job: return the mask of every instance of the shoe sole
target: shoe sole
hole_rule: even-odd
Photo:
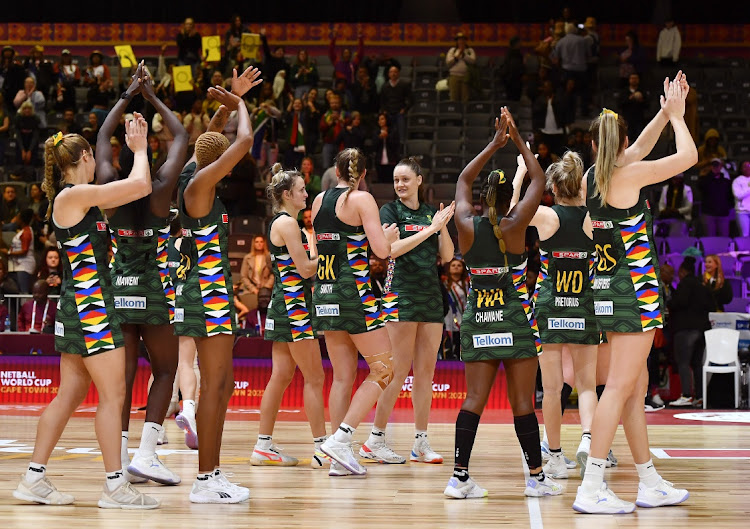
[[[171,481],[167,479],[150,475],[145,473],[141,472],[134,467],[128,465],[127,472],[134,476],[142,478],[146,481],[150,480],[158,483],[164,485],[178,485],[181,481],[181,477],[180,479],[178,475],[178,481]]]
[[[47,505],[69,505],[73,503],[73,501],[66,503],[54,503],[50,501],[45,498],[28,495],[24,493],[14,490],[12,494],[14,498],[18,499],[18,500]]]
[[[480,499],[488,497],[488,493],[481,496],[464,496],[461,492],[454,488],[447,487],[444,492],[445,496],[451,499],[459,499],[457,500],[466,499]]]
[[[412,456],[409,461],[413,462],[431,464],[443,464],[444,461],[443,458],[438,459],[428,460],[421,458]]]
[[[127,470],[130,463],[126,463],[128,464],[123,464],[123,468],[125,469],[125,477],[128,482],[132,484],[143,484],[148,482],[148,478],[145,478],[132,474]]]
[[[531,488],[527,486],[523,494],[528,497],[538,497],[553,496],[557,496],[561,495],[563,491],[547,493],[538,491],[539,490]]]
[[[581,451],[582,452],[577,452],[576,456],[576,460],[580,468],[580,474],[582,480],[584,477],[585,471],[587,463],[588,453]]]
[[[240,496],[236,498],[222,498],[212,499],[204,498],[199,496],[195,496],[191,493],[189,496],[190,503],[205,504],[235,504],[244,502],[249,500],[249,495],[245,496]]]
[[[106,502],[100,499],[97,504],[99,508],[106,509],[138,510],[150,510],[155,509],[160,507],[160,503],[153,505],[122,505],[124,504]]]
[[[253,466],[269,466],[290,467],[298,465],[299,461],[290,462],[280,461],[275,461],[264,459],[257,459],[250,457],[250,464]]]
[[[664,503],[656,505],[648,504],[639,500],[636,501],[636,506],[644,508],[656,508],[666,506],[672,506],[680,504],[687,500],[690,497],[689,492],[687,492],[686,495],[677,501],[668,503]]]
[[[587,514],[629,514],[635,511],[635,504],[632,510],[628,510],[623,509],[618,511],[591,511],[587,510],[574,502],[573,506],[573,510],[580,513]]]
[[[365,475],[367,471],[360,466],[360,468],[356,468],[351,465],[346,461],[335,456],[333,453],[329,452],[322,445],[321,450],[324,454],[328,456],[333,460],[334,460],[354,475]]]
[[[404,464],[406,461],[405,457],[402,461],[388,461],[384,459],[378,457],[372,452],[367,452],[362,447],[359,451],[360,457],[370,460],[375,461],[382,464]]]
[[[185,443],[187,447],[193,450],[198,450],[198,442],[197,433],[191,427],[189,422],[183,415],[179,414],[175,419],[177,426],[184,431],[185,435]]]

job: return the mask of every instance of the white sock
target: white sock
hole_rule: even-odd
[[[123,468],[125,468],[129,465],[130,461],[130,457],[128,451],[128,445],[129,433],[126,431],[121,431],[121,461],[123,464]]]
[[[351,443],[355,428],[352,427],[342,422],[339,427],[333,435],[333,439],[338,442],[343,443]]]
[[[328,439],[327,435],[321,437],[315,438],[313,440],[315,447],[315,448],[318,452],[320,450],[320,446]]]
[[[367,442],[368,445],[380,444],[385,443],[385,431],[373,425],[372,430]]]
[[[258,439],[256,444],[256,448],[263,450],[267,450],[271,448],[272,444],[272,436],[268,435],[258,435]]]
[[[656,487],[660,482],[662,478],[656,471],[652,459],[649,460],[649,461],[643,464],[635,464],[640,481],[650,488]]]
[[[39,481],[45,477],[46,473],[46,467],[47,466],[31,462],[30,461],[25,477],[26,481],[31,483],[35,483]]]
[[[106,484],[109,491],[111,492],[115,490],[127,482],[122,469],[114,472],[110,472],[106,473]]]
[[[136,457],[152,457],[155,453],[159,435],[163,427],[157,423],[149,422],[145,422],[143,428],[142,435],[139,447],[136,453]]]
[[[596,492],[600,489],[604,479],[604,470],[606,466],[606,458],[600,459],[589,456],[588,458],[584,476],[581,486],[584,492],[591,494]]]
[[[415,429],[415,439],[425,438],[426,440],[427,436],[427,432],[425,429],[424,431]]]
[[[182,413],[190,415],[194,417],[196,409],[196,405],[195,401],[191,400],[183,400],[183,408]]]

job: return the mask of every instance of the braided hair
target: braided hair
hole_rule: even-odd
[[[505,266],[508,267],[507,262],[506,247],[501,228],[498,221],[498,216],[497,205],[508,205],[511,200],[513,192],[512,182],[506,178],[503,170],[494,170],[489,175],[487,181],[482,188],[480,196],[485,202],[489,208],[489,220],[493,227],[493,232],[498,241],[499,248],[505,258]],[[503,214],[507,213],[507,209]]]
[[[46,195],[49,202],[46,218],[50,219],[54,198],[57,191],[56,172],[61,180],[67,167],[78,165],[84,151],[91,152],[91,147],[88,141],[78,134],[70,134],[64,135],[59,132],[46,140],[44,144],[44,179],[41,186],[42,190]]]
[[[344,199],[345,202],[349,194],[357,188],[360,179],[363,175],[365,171],[365,157],[359,149],[355,148],[347,148],[337,154],[335,160],[335,164],[338,170],[340,177],[347,175],[348,190]]]

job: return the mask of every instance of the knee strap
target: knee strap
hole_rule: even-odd
[[[365,358],[370,369],[370,374],[366,377],[365,382],[371,382],[376,384],[383,390],[387,387],[393,377],[392,353],[389,351]]]

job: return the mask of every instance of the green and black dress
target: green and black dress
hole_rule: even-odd
[[[367,237],[362,226],[351,226],[338,219],[335,212],[337,199],[349,188],[337,187],[326,190],[321,206],[314,221],[319,261],[313,296],[315,315],[316,331],[345,331],[351,334],[360,334],[382,327],[384,323],[382,319],[378,299],[373,295],[370,278],[368,251],[369,246]]]
[[[560,225],[556,233],[548,239],[540,242],[541,269],[537,280],[535,295],[535,314],[543,344],[582,344],[595,345],[599,343],[599,334],[594,313],[594,304],[592,288],[595,260],[594,243],[583,230],[583,223],[587,214],[586,207],[554,205],[552,209],[558,217]]]
[[[286,246],[275,246],[271,240],[271,228],[274,222],[281,216],[290,216],[285,211],[275,215],[269,224],[267,238],[271,257],[274,280],[271,301],[268,308],[265,326],[264,339],[279,342],[295,342],[305,339],[312,339],[316,337],[313,329],[311,280],[302,278]],[[303,242],[304,248],[309,252],[308,242]]]
[[[474,242],[464,258],[470,273],[471,286],[462,320],[461,331],[461,359],[466,362],[486,360],[530,358],[541,354],[541,345],[534,314],[529,301],[526,283],[527,259],[526,254],[501,253],[491,222],[487,217],[474,216],[473,220],[474,228]]]
[[[596,319],[600,330],[604,332],[632,333],[643,332],[663,327],[662,298],[659,286],[659,266],[653,238],[651,207],[642,190],[638,201],[632,208],[620,209],[606,205],[602,208],[599,197],[595,197],[594,166],[587,171],[587,204],[591,217],[597,256],[593,288]]]
[[[55,349],[60,352],[80,355],[85,357],[115,349],[124,345],[120,327],[119,315],[116,311],[108,266],[109,232],[99,209],[92,206],[78,224],[69,228],[61,228],[52,220],[62,259],[63,277],[55,324]]]
[[[442,323],[444,319],[443,314],[443,302],[437,269],[437,260],[439,248],[438,234],[434,234],[408,252],[394,259],[389,257],[388,274],[392,276],[389,290],[383,293],[382,302],[382,314],[384,322],[395,321],[428,322]],[[420,203],[418,209],[413,210],[404,205],[399,199],[383,206],[380,211],[381,223],[394,224],[398,225],[401,240],[412,236],[431,225],[433,216],[437,210],[428,204]]]
[[[234,334],[236,330],[235,313],[233,298],[231,270],[228,258],[228,243],[229,221],[226,211],[220,200],[216,196],[212,209],[205,217],[196,219],[187,215],[183,198],[184,192],[195,172],[195,163],[190,163],[180,176],[178,187],[178,205],[183,229],[180,249],[181,257],[181,271],[185,278],[183,284],[178,284],[176,289],[175,332],[178,336],[207,337],[223,334]]]

